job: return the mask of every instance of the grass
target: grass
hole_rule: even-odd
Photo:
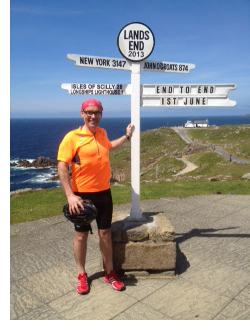
[[[176,172],[180,171],[184,166],[183,162],[178,161],[172,157],[176,152],[182,152],[187,148],[187,144],[182,140],[178,134],[169,128],[163,128],[143,132],[141,135],[141,145],[140,149],[141,155],[141,164],[140,169],[142,177],[142,180],[151,180],[155,178],[156,172],[156,166],[158,172],[157,174],[163,178],[167,178]],[[110,153],[110,158],[112,173],[112,177],[120,181],[129,181],[130,177],[131,159],[130,161],[131,152],[129,143],[128,143],[118,150]]]
[[[196,129],[192,129],[188,130],[188,134],[193,140],[197,140],[204,143],[210,143],[214,145],[221,146],[224,150],[230,154],[235,155],[239,158],[246,159],[250,159],[250,125],[241,125],[239,126],[221,126],[218,128]]]
[[[216,153],[214,152],[205,152],[203,153],[196,153],[188,157],[188,161],[189,160],[199,167],[195,170],[182,177],[183,180],[187,179],[187,177],[198,177],[204,180],[208,178],[215,177],[221,180],[240,181],[242,176],[250,172],[250,166],[248,165],[231,162],[225,159]]]
[[[27,222],[62,214],[62,207],[67,202],[63,191],[60,187],[56,189],[31,191],[11,196],[10,201],[11,210],[10,217],[10,223],[15,224],[23,222]],[[184,198],[189,196],[213,194],[250,194],[249,182],[240,181],[224,182],[209,182],[194,181],[190,182],[174,182],[154,184],[141,184],[140,196],[141,200],[173,197]],[[112,192],[114,205],[125,204],[131,202],[130,193],[131,188],[129,183],[119,186],[112,186]]]
[[[11,210],[10,215],[10,222],[11,224],[36,220],[40,219],[44,217],[49,217],[61,214],[62,212],[62,207],[66,202],[64,191],[60,188],[56,189],[29,191],[21,194],[17,194],[10,197],[10,206]]]
[[[162,181],[164,182],[165,180],[170,178],[175,174],[185,168],[185,164],[183,162],[171,157],[164,156],[161,158],[154,164],[149,165],[147,169],[143,170],[145,171],[141,173],[141,182],[154,182],[154,180],[158,179],[158,181]]]

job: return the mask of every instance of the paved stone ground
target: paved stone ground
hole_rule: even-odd
[[[126,280],[126,290],[122,292],[115,292],[111,286],[103,281],[97,231],[93,228],[94,234],[89,236],[87,264],[87,270],[92,285],[89,295],[78,295],[75,288],[77,274],[72,250],[73,236],[73,227],[61,216],[43,219],[37,221],[11,226],[10,252],[11,264],[10,319],[16,320],[171,320],[220,319],[245,320],[250,318],[250,196],[222,195],[212,195],[210,196],[195,196],[184,199],[170,198],[155,200],[141,201],[141,209],[146,212],[164,212],[176,231],[177,253],[177,274],[175,278],[167,279],[146,279]],[[129,210],[131,205],[115,206],[115,210]]]

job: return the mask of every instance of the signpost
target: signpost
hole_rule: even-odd
[[[162,61],[144,61],[146,62],[142,62],[141,71],[147,71],[152,72],[152,71],[156,72],[169,73],[189,73],[189,71],[195,68],[195,65],[193,64],[179,63],[173,63]]]
[[[141,106],[144,107],[232,107],[236,105],[236,102],[228,99],[227,97],[229,90],[233,90],[237,87],[233,84],[184,84],[172,84],[165,85],[159,84],[161,85],[142,85],[142,91]]]
[[[75,61],[75,65],[81,67],[88,67],[107,69],[122,70],[131,71],[131,65],[127,60],[116,58],[111,58],[92,56],[73,54],[68,54],[67,57],[70,60]]]
[[[67,92],[70,94],[78,95],[76,94],[89,95],[130,95],[131,93],[131,86],[130,84],[126,85],[122,84],[88,84],[73,83],[71,84],[63,84],[62,83],[61,88],[69,91]]]
[[[225,97],[221,97],[221,98],[209,96],[210,97],[202,96],[193,96],[189,97],[179,96],[164,96],[160,97],[156,96],[148,97],[142,96],[142,100],[141,105],[143,107],[219,107],[232,107],[236,105],[236,101],[232,101]]]
[[[138,22],[134,22],[129,24],[122,28],[118,35],[117,42],[120,53],[124,56],[124,58],[130,61],[135,62],[140,62],[145,59],[149,57],[152,52],[154,48],[155,42],[154,36],[150,28],[144,24]]]
[[[61,88],[68,91],[69,94],[100,95],[131,95],[131,123],[135,126],[131,142],[131,202],[130,221],[138,221],[142,220],[142,214],[140,208],[140,106],[146,107],[232,107],[236,105],[236,101],[231,101],[227,97],[229,91],[237,88],[234,84],[178,84],[140,85],[140,72],[151,72],[174,73],[186,74],[196,67],[194,64],[179,63],[160,61],[146,61],[154,49],[155,41],[153,33],[149,27],[139,22],[135,22],[129,24],[122,28],[117,37],[117,42],[119,50],[123,57],[125,57],[121,59],[73,54],[66,55],[68,59],[74,61],[76,66],[129,71],[131,72],[131,84],[126,85],[122,84],[86,84],[80,83],[62,84]]]
[[[158,84],[144,84],[142,87],[142,96],[148,96],[155,95],[162,96],[167,95],[167,96],[171,95],[192,96],[190,95],[201,96],[210,96],[223,97],[227,97],[229,90],[235,90],[236,86],[233,84],[169,84],[165,85],[161,84],[157,85]]]

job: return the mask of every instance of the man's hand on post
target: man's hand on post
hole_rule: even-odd
[[[131,139],[132,133],[132,132],[134,129],[134,125],[130,123],[127,127],[126,130],[126,135],[128,135]]]

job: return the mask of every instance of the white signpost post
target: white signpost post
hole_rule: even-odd
[[[177,63],[161,61],[146,61],[154,49],[155,40],[152,31],[144,24],[136,22],[129,24],[122,28],[118,35],[117,42],[119,50],[125,59],[112,58],[72,54],[67,55],[68,59],[74,61],[76,66],[129,71],[131,72],[131,84],[126,85],[122,84],[86,84],[80,83],[62,84],[61,88],[67,90],[69,94],[98,95],[131,95],[131,123],[135,126],[131,142],[131,202],[130,221],[136,221],[143,220],[140,208],[140,106],[146,107],[232,107],[236,105],[236,101],[231,101],[227,97],[229,91],[237,88],[234,84],[192,84],[140,85],[140,72],[146,72],[179,73],[184,74],[195,68],[194,64]]]

